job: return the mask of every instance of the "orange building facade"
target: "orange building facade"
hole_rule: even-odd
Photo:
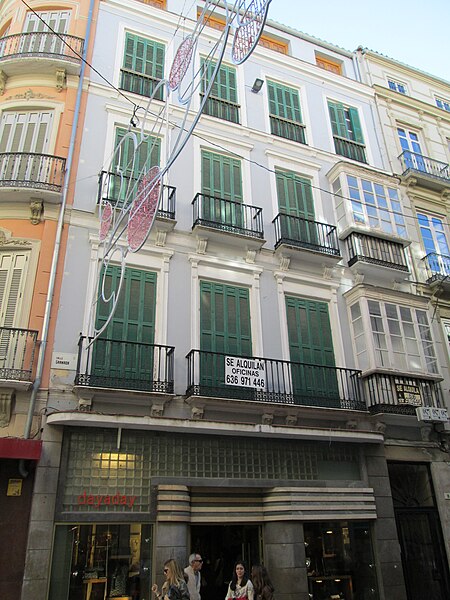
[[[40,556],[46,533],[38,530],[45,510],[51,510],[51,501],[45,493],[45,480],[52,476],[51,444],[42,439],[52,354],[52,320],[56,313],[67,235],[65,222],[72,200],[71,188],[76,177],[77,134],[83,121],[84,99],[81,84],[85,71],[83,58],[88,57],[88,39],[95,16],[96,0],[50,2],[6,0],[0,6],[0,491],[0,564],[10,566],[0,570],[0,593],[3,599],[17,598],[30,592],[35,597],[43,597],[45,591],[36,589],[42,567],[35,559]],[[31,580],[34,589],[26,589]],[[41,476],[36,477],[38,464]]]

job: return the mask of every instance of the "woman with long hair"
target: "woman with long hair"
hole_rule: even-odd
[[[233,571],[232,580],[230,583],[225,600],[232,600],[236,599],[245,600],[254,600],[254,591],[252,583],[249,579],[245,564],[241,560],[235,563]]]
[[[165,562],[163,571],[166,579],[160,593],[157,584],[152,584],[152,590],[158,600],[179,600],[191,600],[182,569],[175,559],[171,558]]]
[[[251,577],[254,589],[255,596],[255,600],[274,600],[274,587],[272,583],[267,570],[265,566],[261,565],[253,565],[251,572]]]

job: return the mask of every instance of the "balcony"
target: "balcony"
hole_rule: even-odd
[[[409,151],[405,151],[398,157],[401,163],[402,169],[402,174],[406,183],[415,184],[434,191],[440,192],[450,187],[450,169],[449,164],[435,160],[420,154],[414,153]]]
[[[54,70],[60,68],[73,75],[78,75],[81,67],[81,58],[83,51],[84,39],[65,34],[58,34],[51,32],[33,32],[10,35],[0,38],[0,69],[8,76],[22,74],[31,72],[36,73],[49,73],[54,74]]]
[[[203,114],[238,124],[240,123],[240,105],[233,102],[224,100],[210,95],[207,100],[203,108]],[[204,94],[200,94],[201,101],[203,102]]]
[[[450,256],[433,252],[426,255],[423,259],[427,275],[427,279],[426,283],[431,286],[437,285],[448,291],[450,290]]]
[[[400,242],[396,242],[389,240],[353,232],[346,239],[346,244],[349,258],[348,265],[350,267],[356,265],[358,272],[368,275],[373,275],[381,277],[385,273],[390,277],[393,271],[405,273],[409,273],[404,247]]]
[[[368,409],[372,414],[385,413],[416,416],[415,408],[419,406],[439,408],[444,406],[441,386],[439,381],[411,376],[397,376],[392,374],[374,373],[362,379]]]
[[[223,240],[224,235],[239,236],[235,242],[240,245],[244,236],[247,240],[247,245],[253,241],[256,247],[261,247],[264,242],[264,236],[262,214],[262,209],[258,207],[247,205],[240,202],[233,201],[207,194],[197,193],[192,203],[193,209],[193,229],[208,231],[210,236],[213,236],[215,231]]]
[[[3,188],[2,195],[2,200],[30,200],[30,190],[34,196],[52,202],[58,202],[63,186],[65,170],[65,159],[51,155],[19,152],[11,152],[7,153],[0,153],[0,188]]]
[[[81,336],[79,341],[78,358],[75,385],[86,388],[97,388],[168,394],[173,394],[174,384],[173,374],[174,370],[174,347],[152,344],[117,340],[106,338],[99,338],[91,344],[93,337]]]
[[[38,332],[34,330],[1,327],[0,330],[0,386],[18,389],[25,389],[30,388],[33,380],[33,373],[37,343]]]
[[[238,359],[242,362],[242,374],[231,375],[225,365],[227,354],[192,349],[187,356],[188,368],[188,379],[187,396],[217,398],[293,406],[302,406],[354,410],[367,410],[362,394],[360,371],[336,367],[320,366],[265,358],[247,357]],[[259,374],[258,379],[250,374],[255,372]]]
[[[324,258],[328,257],[334,263],[341,258],[336,227],[331,225],[295,216],[279,213],[273,221],[275,232],[275,249],[281,249],[285,254],[288,249],[295,251],[294,254],[299,250],[305,250],[310,251],[308,258],[314,262],[314,256],[318,257],[323,262]],[[302,254],[302,260],[306,257]]]
[[[126,197],[126,190],[136,188],[137,178],[109,172],[102,171],[99,177],[98,199],[99,204],[102,200],[107,200],[113,205],[122,205]],[[156,217],[162,219],[175,220],[176,187],[164,185],[162,191],[160,198],[159,206]]]
[[[335,150],[336,154],[340,155],[359,162],[367,163],[365,151],[365,145],[356,142],[351,140],[334,135],[334,142]]]
[[[305,125],[291,120],[285,119],[281,117],[270,115],[270,128],[273,135],[297,142],[302,144],[306,144]]]
[[[141,96],[148,97],[152,97],[153,94],[157,86],[161,80],[157,78],[148,75],[123,68],[121,68],[120,75],[120,81],[119,88],[122,90],[134,93]],[[163,86],[160,86],[157,91],[154,98],[161,101],[164,99]]]

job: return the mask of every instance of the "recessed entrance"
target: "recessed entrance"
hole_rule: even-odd
[[[201,592],[202,600],[220,600],[225,597],[229,583],[231,579],[234,565],[237,560],[243,560],[249,570],[252,564],[262,562],[261,528],[257,525],[243,525],[200,525],[191,527],[191,550],[200,553],[203,559],[202,578],[203,586]]]

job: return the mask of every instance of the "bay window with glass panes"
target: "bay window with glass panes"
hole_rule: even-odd
[[[333,182],[333,186],[338,216],[338,222],[341,230],[356,225],[368,233],[382,233],[407,239],[407,230],[399,192],[397,188],[365,178],[348,174],[344,174]]]
[[[358,363],[358,367],[364,371],[370,369],[392,370],[401,372],[428,375],[434,375],[438,374],[437,361],[429,317],[427,311],[423,309],[391,302],[362,298],[350,306],[350,311],[356,355]]]

